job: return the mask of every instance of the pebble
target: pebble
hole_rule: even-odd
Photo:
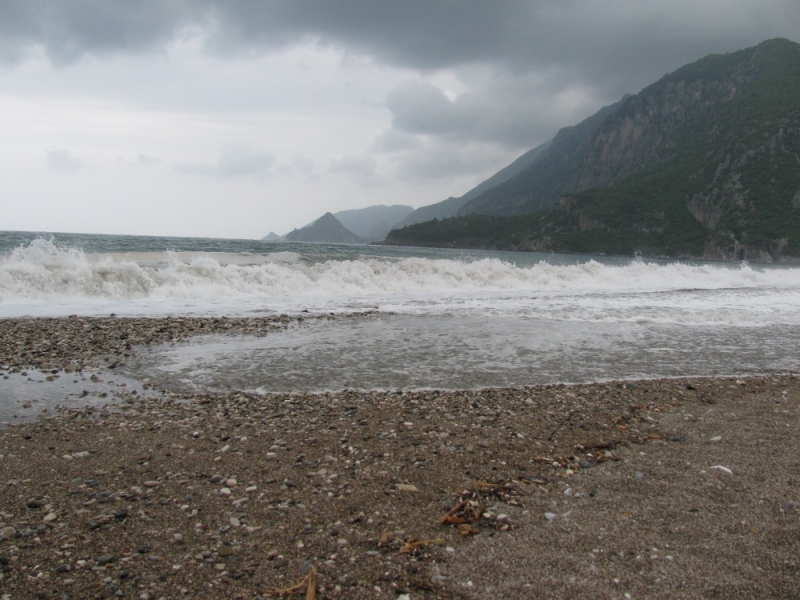
[[[115,561],[115,556],[111,554],[107,554],[100,556],[97,560],[98,565],[103,566]]]
[[[58,518],[56,514],[56,513],[51,512],[46,515],[43,519],[44,522],[51,522],[57,519]]]
[[[306,572],[314,565],[314,560],[312,559],[308,559],[301,565],[300,570],[301,574],[302,574]]]
[[[49,488],[37,487],[35,483],[21,483],[2,508],[16,513],[0,520],[0,529],[17,538],[17,531],[5,524],[21,522],[24,530],[26,515],[33,528],[41,515],[50,514],[38,494],[48,494],[59,516],[50,534],[40,540],[22,539],[18,541],[42,547],[74,544],[73,548],[49,557],[44,571],[46,577],[62,561],[76,572],[35,582],[36,572],[23,573],[40,589],[63,584],[63,577],[73,576],[83,595],[87,579],[98,585],[108,574],[118,587],[93,590],[92,594],[112,598],[117,590],[128,596],[179,597],[180,585],[187,585],[191,596],[232,597],[250,584],[250,563],[262,560],[260,569],[283,576],[285,585],[297,583],[297,568],[310,557],[331,568],[321,596],[352,597],[348,586],[341,594],[335,593],[336,575],[348,573],[347,585],[366,579],[355,592],[370,592],[372,584],[381,583],[383,597],[404,600],[419,596],[419,592],[404,592],[402,574],[378,581],[370,578],[392,570],[396,551],[394,547],[376,549],[374,542],[367,546],[366,537],[381,531],[407,527],[414,536],[439,537],[438,533],[423,532],[426,527],[410,520],[405,512],[396,513],[377,505],[360,518],[365,522],[374,523],[373,527],[348,524],[360,507],[367,509],[359,496],[361,485],[371,486],[370,480],[379,480],[378,501],[385,499],[380,490],[396,491],[385,498],[387,503],[414,504],[419,495],[408,494],[403,499],[403,492],[426,491],[423,507],[440,493],[449,510],[451,494],[458,490],[456,478],[439,483],[435,478],[441,459],[457,458],[470,444],[497,467],[496,477],[514,478],[515,463],[498,443],[497,432],[504,441],[526,419],[516,419],[513,412],[496,409],[511,395],[509,406],[518,412],[525,409],[518,391],[486,392],[487,400],[482,397],[483,392],[429,394],[416,392],[402,392],[395,403],[401,408],[384,421],[373,420],[368,408],[358,410],[358,417],[345,415],[344,422],[338,422],[342,407],[353,400],[339,398],[338,393],[310,397],[303,394],[258,398],[232,391],[222,394],[186,395],[188,410],[182,407],[183,398],[162,407],[145,399],[137,398],[128,405],[122,404],[117,415],[90,414],[74,411],[75,419],[67,420],[68,411],[42,426],[51,428],[47,436],[62,435],[59,429],[64,425],[74,444],[53,442],[55,449],[49,456],[43,441],[27,442],[30,450],[43,453],[48,460],[69,451],[72,462],[54,461],[47,466],[58,464]],[[75,559],[96,556],[97,552],[137,548],[151,532],[154,551],[163,556],[152,561],[137,555],[119,556],[111,568],[99,569],[100,561],[89,561],[82,570]],[[444,423],[451,431],[446,443],[439,439],[438,413],[457,412],[463,404],[466,416],[472,414],[470,405],[484,420],[474,422],[482,429],[474,431]],[[567,479],[562,465],[540,489],[557,493],[567,488],[560,481],[569,481],[574,487],[573,496],[598,475],[592,471]],[[629,464],[604,463],[602,467],[589,462],[604,458],[587,456],[587,460],[567,463],[575,470],[598,466],[599,474],[616,469],[629,474]],[[571,451],[572,446],[543,443],[545,438],[534,435],[543,447],[532,452],[545,455],[563,455]],[[231,529],[223,535],[216,530],[215,524],[242,527],[242,522],[263,525],[260,532],[243,537],[244,529]],[[210,464],[225,432],[231,435],[232,449],[215,465]],[[130,503],[134,508],[126,523],[118,522],[107,508]],[[144,440],[129,461],[121,448],[126,436]],[[567,516],[535,511],[532,504],[531,514],[543,514],[547,522],[560,521],[547,529],[556,535]],[[398,453],[390,438],[396,429],[397,437],[415,441],[406,454]],[[242,489],[236,497],[248,495],[251,509],[231,507],[231,489]],[[504,519],[504,503],[497,501],[497,506],[489,510],[495,526]],[[273,442],[279,455],[287,457],[286,464],[280,460],[267,461],[266,450]],[[491,529],[486,535],[496,535],[492,540],[475,540],[482,544],[495,541],[499,544],[510,534]],[[421,568],[420,579],[428,579],[436,572],[413,559],[410,563]],[[141,488],[166,487],[149,493],[130,494],[131,483],[137,483]],[[430,560],[442,551],[453,558],[456,548],[444,546],[423,557]],[[117,504],[102,504],[99,496],[106,487]],[[8,450],[2,450],[12,457],[2,462],[4,474],[15,453],[24,454],[10,445]],[[25,511],[25,500],[41,503],[41,512]],[[130,579],[119,587],[121,566],[130,569]],[[174,506],[159,506],[159,497],[175,496]],[[90,518],[104,526],[98,531],[90,532],[86,524]],[[560,418],[558,402],[550,408],[545,394],[541,403],[554,411],[554,418]],[[285,482],[283,490],[277,490],[286,477],[296,477],[297,490]],[[118,538],[136,531],[140,536],[126,539],[127,546],[117,544]],[[412,430],[403,429],[405,412],[416,424]],[[70,503],[81,513],[72,520],[65,511]],[[437,506],[423,517],[435,521],[441,514]],[[91,458],[75,458],[76,451],[85,448],[91,451]],[[299,535],[305,518],[314,528],[307,534]],[[187,543],[182,547],[164,543],[180,539],[179,530]],[[449,541],[461,541],[455,528],[452,534],[441,534]],[[630,433],[619,433],[611,424],[608,435],[624,438]],[[248,433],[251,441],[245,446],[235,433]],[[198,507],[202,518],[189,518],[190,507]],[[565,501],[549,495],[554,511]],[[306,479],[305,474],[313,468],[321,474],[315,479]],[[294,548],[301,538],[305,544],[305,556]],[[200,582],[213,582],[215,589],[199,589]],[[580,437],[573,440],[563,432],[569,443],[596,440]],[[478,440],[490,438],[480,446],[493,451],[487,454],[479,449]],[[376,403],[385,402],[384,393],[374,393]],[[92,475],[97,477],[96,489],[85,480]],[[370,566],[363,572],[359,571],[359,558]],[[181,563],[180,574],[172,573],[172,565]],[[426,482],[419,488],[411,484],[408,479]],[[21,479],[28,476],[9,471],[5,478],[15,474]],[[540,474],[548,476],[550,467],[545,465]],[[279,518],[261,521],[262,514]],[[236,543],[236,554],[225,538]],[[335,471],[339,473],[339,479],[326,477]],[[595,425],[582,415],[591,431]],[[369,420],[366,425],[357,421],[363,416]],[[409,470],[411,464],[427,471]],[[307,507],[302,513],[298,508],[302,501]],[[187,500],[183,494],[194,494],[194,499]],[[142,482],[144,475],[153,478],[147,483]],[[656,476],[647,467],[649,480]],[[263,581],[275,578],[258,574]],[[237,573],[245,576],[236,584]],[[217,578],[227,568],[231,573]],[[481,399],[480,408],[472,400]],[[88,500],[96,504],[80,506]],[[529,445],[515,440],[520,447]],[[252,447],[251,456],[244,450]],[[526,428],[525,440],[531,436]],[[465,580],[453,585],[466,585]]]

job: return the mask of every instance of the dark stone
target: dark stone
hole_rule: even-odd
[[[115,556],[110,554],[106,554],[99,557],[97,560],[98,565],[103,566],[115,561]]]
[[[314,565],[314,561],[313,559],[309,559],[303,563],[300,569],[301,574],[304,573],[310,569]]]

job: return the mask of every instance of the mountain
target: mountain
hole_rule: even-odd
[[[276,242],[281,241],[282,237],[277,234],[273,232],[271,232],[266,236],[262,238],[261,237],[261,241],[270,242]]]
[[[334,244],[366,244],[366,240],[356,235],[342,225],[332,213],[328,212],[312,223],[302,228],[294,230],[284,236],[282,241],[289,242],[323,243]]]
[[[484,192],[506,181],[522,171],[532,166],[541,155],[550,146],[551,140],[525,153],[509,165],[460,197],[451,197],[438,203],[418,208],[395,226],[399,228],[436,219],[445,219],[458,214],[462,207],[471,200],[479,196]]]
[[[538,153],[530,165],[495,185],[489,186],[471,199],[458,211],[457,215],[482,214],[499,216],[531,213],[551,205],[564,193],[575,189],[575,178],[590,149],[593,138],[606,119],[621,108],[630,96],[626,96],[616,103],[602,108],[597,112],[577,125],[561,129],[544,150]]]
[[[456,218],[416,225],[390,232],[387,243],[628,254],[778,261],[800,256],[800,44],[777,38],[738,52],[709,56],[676,70],[609,110],[589,137],[571,146],[554,138],[551,148],[528,169],[466,203]]]
[[[365,208],[341,211],[333,214],[341,224],[355,234],[371,242],[383,240],[391,229],[395,227],[414,210],[411,206],[403,205],[378,205]]]

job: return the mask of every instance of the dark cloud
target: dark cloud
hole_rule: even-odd
[[[535,141],[554,135],[554,124],[577,122],[595,110],[602,104],[619,98],[608,99],[595,89],[579,86],[569,81],[565,83],[553,77],[533,76],[511,76],[501,71],[470,83],[472,88],[451,99],[440,89],[431,84],[417,81],[401,84],[389,93],[386,105],[392,114],[392,127],[395,132],[436,136],[455,142],[482,142],[495,143],[512,148],[530,147]]]
[[[464,109],[463,104],[457,104],[449,99],[442,90],[428,83],[416,82],[409,82],[395,88],[389,95],[387,99],[387,105],[393,116],[393,127],[399,130],[412,133],[449,134],[462,130],[469,119],[469,111]]]
[[[189,25],[201,23],[202,13],[181,0],[139,0],[132,2],[125,0],[6,0],[0,4],[0,57],[7,62],[17,62],[23,59],[33,47],[42,47],[51,61],[56,64],[68,64],[88,54],[99,54],[148,50],[161,47],[164,43],[172,40],[178,31]]]
[[[441,151],[453,151],[466,144],[498,145],[504,150],[529,148],[553,135],[558,127],[574,123],[628,92],[635,92],[673,69],[712,52],[732,51],[777,36],[800,40],[800,2],[796,0],[513,0],[405,0],[401,2],[377,2],[370,0],[33,0],[0,1],[0,60],[17,64],[32,52],[42,51],[54,64],[67,65],[87,55],[160,51],[184,36],[195,36],[215,56],[257,56],[301,42],[309,42],[416,72],[420,81],[407,81],[390,92],[385,103],[392,116],[392,129],[378,136],[371,151],[380,154],[411,152],[428,138],[439,139]],[[216,163],[184,165],[182,169],[232,176],[261,175],[273,167],[272,155],[231,150]],[[369,156],[331,161],[328,171],[374,177],[376,167]],[[461,84],[458,96],[424,81],[447,69]],[[432,171],[456,171],[472,160],[463,158],[450,165],[432,166]],[[406,173],[427,176],[425,165],[407,164]],[[225,98],[234,107],[236,96]]]
[[[618,80],[641,83],[708,52],[732,50],[777,36],[800,39],[800,4],[795,0],[710,0],[700,3],[692,1],[599,0],[406,0],[402,2],[375,2],[371,0],[236,0],[38,0],[6,0],[0,4],[0,48],[7,60],[18,60],[31,45],[40,45],[55,63],[66,63],[89,53],[141,51],[160,47],[190,29],[206,36],[210,48],[220,52],[261,52],[308,39],[373,57],[380,62],[427,71],[480,62],[501,64],[518,71],[558,66],[604,82],[611,71]]]

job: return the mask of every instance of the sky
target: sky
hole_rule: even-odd
[[[732,52],[778,36],[800,41],[800,1],[791,0],[399,0],[392,2],[355,0],[0,0],[0,230],[259,238],[272,231],[283,234],[330,212],[382,204],[426,205],[464,193],[527,151],[628,93],[636,93],[665,74],[710,53]]]

